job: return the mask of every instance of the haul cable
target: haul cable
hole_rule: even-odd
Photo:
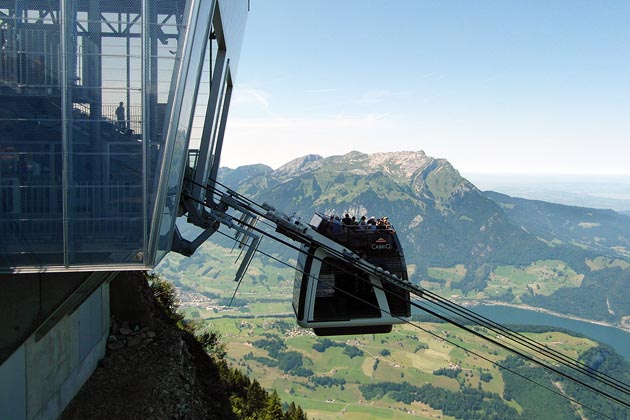
[[[544,356],[624,393],[630,392],[630,386],[610,376],[595,370],[585,364],[547,347],[525,336],[459,305],[425,289],[415,287],[412,284],[390,276],[385,276],[380,272],[375,272],[374,274],[388,282],[404,289],[421,298],[431,298],[426,300],[454,314],[467,320],[473,324],[479,325],[522,345],[537,354]],[[227,194],[233,199],[237,200],[249,211],[256,213],[260,216],[273,222],[273,225],[265,223],[272,228],[277,227],[279,221],[268,219],[268,206],[258,204],[252,200],[237,193],[221,184],[217,183],[227,189],[226,193],[214,188],[214,193],[221,197]],[[316,244],[327,249],[330,253],[338,256],[341,260],[345,260],[356,266],[361,266],[361,261],[349,260],[347,256],[327,247],[323,244]],[[275,240],[302,253],[300,248],[270,235]],[[313,243],[313,238],[303,237],[302,243]],[[430,311],[426,306],[418,307],[426,312]],[[369,267],[360,267],[365,271],[370,271]],[[261,233],[268,235],[265,231],[255,229]],[[476,333],[479,337],[484,337],[481,333]],[[258,210],[253,207],[257,207],[264,210]],[[386,293],[393,293],[387,289]],[[495,340],[489,337],[489,341]],[[555,368],[545,365],[551,369]]]
[[[397,317],[406,323],[438,339],[448,343],[496,366],[548,391],[599,415],[607,419],[614,420],[615,419],[563,393],[526,376],[487,357],[473,350],[467,348],[462,345],[441,336],[434,332],[429,330],[414,322]],[[262,255],[312,278],[315,279],[315,276],[298,269],[291,264],[259,249],[258,252]],[[390,315],[395,316],[379,307],[373,303],[358,297],[347,291],[333,286],[334,290],[344,294],[374,308],[378,309]],[[444,317],[439,317],[449,323],[459,328],[461,327],[458,323]],[[218,230],[218,233],[228,238],[233,239],[227,234]],[[419,304],[412,302],[414,306],[424,310]],[[487,340],[486,336],[480,338]],[[271,239],[276,239],[270,236]]]
[[[446,310],[475,324],[479,325],[505,336],[527,347],[536,354],[548,357],[567,367],[585,375],[592,379],[605,384],[623,393],[628,395],[630,387],[623,382],[595,370],[582,363],[550,349],[524,336],[505,327],[424,289],[415,287],[410,283],[405,282],[379,271],[372,272],[385,281],[405,289],[417,297],[422,298],[426,295],[432,298],[436,304]],[[474,330],[448,317],[412,301],[413,306],[456,326],[468,332],[509,351],[529,361],[547,369],[619,404],[630,407],[629,403],[592,386],[524,353],[519,350]],[[261,205],[225,187],[228,191],[224,192],[215,188],[210,192],[222,198],[227,195],[244,208],[274,223],[277,229],[277,220],[269,218],[268,206]],[[299,252],[303,252],[300,248],[263,230],[253,226],[247,226],[274,240]],[[339,258],[355,265],[361,265],[361,261],[350,259],[345,255],[318,243],[322,247]],[[298,242],[306,243],[313,243],[313,238],[305,236]],[[350,272],[346,272],[364,281],[367,280]],[[212,208],[207,204],[188,196],[199,203]],[[529,341],[530,345],[523,344],[522,340]],[[360,267],[365,271],[370,271],[368,267]],[[264,223],[273,229],[273,224]],[[382,289],[388,294],[392,291]],[[534,348],[530,347],[531,343],[535,343]]]

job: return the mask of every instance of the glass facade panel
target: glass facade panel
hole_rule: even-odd
[[[178,212],[180,190],[188,155],[188,144],[201,76],[204,66],[204,59],[210,33],[211,21],[213,13],[212,2],[207,2],[195,0],[191,4],[191,17],[187,30],[190,35],[188,42],[182,49],[183,53],[181,66],[182,70],[175,81],[173,97],[171,101],[169,128],[164,149],[164,162],[170,164],[164,165],[161,176],[165,177],[166,182],[159,186],[160,193],[164,198],[164,204],[154,222],[153,235],[155,235],[156,249],[153,262],[157,264],[171,249],[171,244],[175,222]],[[158,196],[157,205],[163,204]],[[172,111],[176,109],[180,111],[176,114]]]
[[[141,44],[143,16],[140,1],[120,2],[119,6],[126,7],[126,13],[114,13],[106,6],[97,1],[81,2],[74,22],[66,22],[74,28],[68,53],[77,57],[66,57],[67,62],[75,61],[76,74],[71,76],[72,87],[69,92],[72,110],[66,122],[71,128],[67,139],[66,170],[69,182],[66,199],[66,264],[70,266],[109,264],[143,264],[143,259],[137,257],[144,255],[144,209],[142,204],[144,183],[142,143],[142,130],[138,123],[142,103]]]
[[[59,21],[59,2],[50,1],[47,5],[47,12],[35,15],[27,10],[18,10],[14,1],[10,5],[0,4],[0,245],[0,262],[2,267],[59,265],[63,263],[63,212],[62,189],[62,118],[60,98],[61,67],[59,59],[61,35]]]
[[[195,106],[207,101],[214,60],[208,37],[215,2],[203,0],[59,0],[22,2],[0,0],[0,271],[84,269],[88,267],[121,268],[150,268],[168,251],[177,209],[193,114],[202,122],[203,109]],[[237,0],[227,10],[246,10],[247,0]],[[161,230],[151,235],[151,227]]]
[[[219,1],[220,16],[222,24],[228,57],[230,61],[230,70],[233,78],[235,77],[237,69],[247,16],[249,8],[249,2],[246,0],[239,0],[235,1]]]

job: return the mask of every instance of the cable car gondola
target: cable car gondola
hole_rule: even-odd
[[[392,330],[392,325],[408,322],[410,315],[410,299],[408,291],[394,284],[380,281],[379,271],[388,272],[404,281],[408,280],[406,266],[402,249],[395,230],[391,228],[370,229],[370,227],[338,224],[323,215],[316,213],[308,225],[319,233],[335,242],[333,248],[314,241],[303,246],[299,256],[294,285],[294,296],[293,305],[298,324],[303,327],[312,328],[317,335],[322,336],[349,334],[387,333]],[[373,271],[347,258],[342,258],[349,250],[377,268]]]

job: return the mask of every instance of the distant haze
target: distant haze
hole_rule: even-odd
[[[576,206],[609,209],[620,211],[630,211],[630,175],[622,176],[600,175],[559,175],[555,174],[545,175],[494,174],[468,173],[461,174],[481,190],[490,190],[518,197]]]

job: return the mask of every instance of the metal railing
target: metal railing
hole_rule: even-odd
[[[74,237],[112,239],[133,236],[134,232],[141,231],[143,217],[142,208],[142,185],[132,185],[123,181],[110,184],[84,184],[73,186],[69,190],[67,215],[71,233]],[[28,238],[32,239],[45,238],[61,234],[60,227],[63,223],[63,212],[62,189],[61,185],[50,185],[26,182],[5,178],[0,183],[0,243],[6,244],[14,240]]]
[[[132,134],[142,134],[142,106],[127,106],[124,110],[125,118],[119,120],[116,114],[116,111],[119,105],[115,104],[103,104],[101,110],[102,118],[110,122],[120,129],[120,131],[125,133],[130,129]]]
[[[115,215],[127,215],[137,213],[141,210],[142,185],[122,181],[109,184],[86,183],[73,186],[69,188],[69,214],[85,217],[95,216],[104,213]],[[6,214],[19,214],[21,219],[39,218],[39,216],[56,216],[62,214],[62,185],[43,184],[35,182],[22,181],[17,178],[5,178],[0,180],[0,219],[4,219]]]
[[[0,30],[0,82],[11,87],[27,87],[50,89],[60,87],[60,75],[61,65],[60,61],[59,38],[58,33],[49,30],[4,28]]]

